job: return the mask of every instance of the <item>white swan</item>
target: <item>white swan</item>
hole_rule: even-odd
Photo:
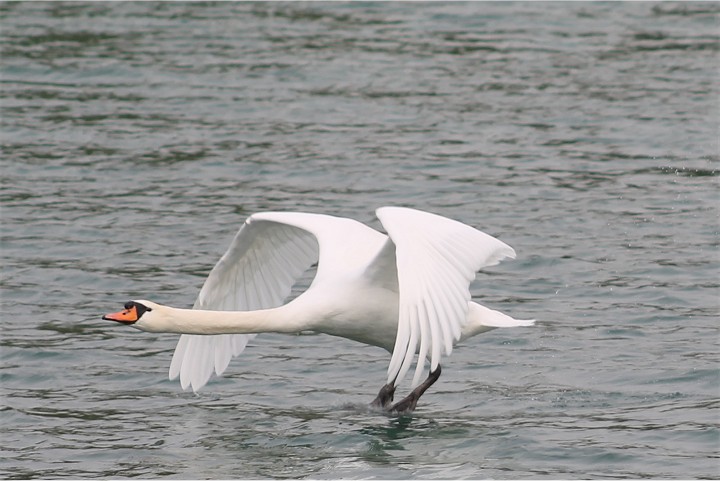
[[[129,301],[124,310],[103,317],[144,331],[182,333],[170,365],[170,379],[179,376],[183,390],[190,386],[195,391],[204,386],[214,371],[218,376],[225,370],[231,358],[240,354],[251,337],[264,332],[293,333],[312,331],[343,337],[383,348],[392,353],[387,381],[373,404],[394,413],[411,412],[423,392],[440,376],[440,357],[450,355],[455,343],[496,327],[529,326],[535,321],[518,320],[470,301],[469,286],[479,268],[496,264],[505,257],[515,258],[514,249],[499,240],[462,223],[437,215],[403,207],[382,207],[375,212],[388,234],[383,234],[355,220],[319,214],[274,212],[254,214],[245,221],[228,249],[208,276],[192,309],[173,308],[145,300]],[[415,390],[401,402],[390,407],[395,388],[409,369],[417,352],[418,356],[413,384]],[[309,288],[289,303],[283,304],[300,275],[317,262],[317,272]],[[427,357],[430,361],[430,376],[418,386]]]

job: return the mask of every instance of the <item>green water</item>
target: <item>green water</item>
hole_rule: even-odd
[[[0,3],[2,143],[2,300],[1,369],[2,477],[7,478],[699,478],[720,478],[718,414],[719,212],[718,97],[719,3],[74,3]],[[144,334],[99,320],[130,298],[147,298],[177,306],[191,306],[204,279],[248,214],[265,210],[304,210],[352,217],[378,227],[373,210],[380,205],[407,205],[453,217],[497,236],[515,248],[519,258],[482,272],[471,288],[476,301],[518,317],[539,319],[535,328],[493,331],[459,346],[444,365],[443,375],[410,418],[389,418],[364,408],[384,382],[389,356],[381,350],[326,336],[259,336],[226,372],[195,396],[166,378],[176,336]]]

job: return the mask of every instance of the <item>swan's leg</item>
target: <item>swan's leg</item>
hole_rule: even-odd
[[[376,398],[370,405],[372,407],[386,409],[393,400],[395,390],[395,386],[392,384],[385,384],[381,389],[378,394]]]
[[[441,372],[441,367],[439,364],[435,371],[431,371],[427,379],[423,383],[419,385],[405,398],[388,409],[389,414],[408,414],[413,412],[419,399],[426,390],[435,383],[440,376]]]

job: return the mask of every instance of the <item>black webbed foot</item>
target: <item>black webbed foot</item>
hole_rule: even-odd
[[[395,415],[402,415],[412,413],[415,409],[418,401],[427,389],[435,383],[440,376],[441,372],[441,368],[439,364],[435,371],[431,371],[427,379],[419,385],[406,397],[392,406],[388,407],[393,399],[395,388],[392,384],[386,384],[380,391],[377,397],[370,406],[383,408],[388,414]]]
[[[381,389],[378,394],[376,398],[370,405],[371,407],[380,408],[385,410],[392,403],[394,396],[395,386],[391,384],[385,384]]]

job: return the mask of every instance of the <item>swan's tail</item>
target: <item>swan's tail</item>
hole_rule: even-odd
[[[474,318],[479,319],[479,325],[497,328],[531,326],[535,324],[535,320],[523,320],[515,319],[501,312],[494,310],[488,308],[476,303],[471,303],[470,306]]]

